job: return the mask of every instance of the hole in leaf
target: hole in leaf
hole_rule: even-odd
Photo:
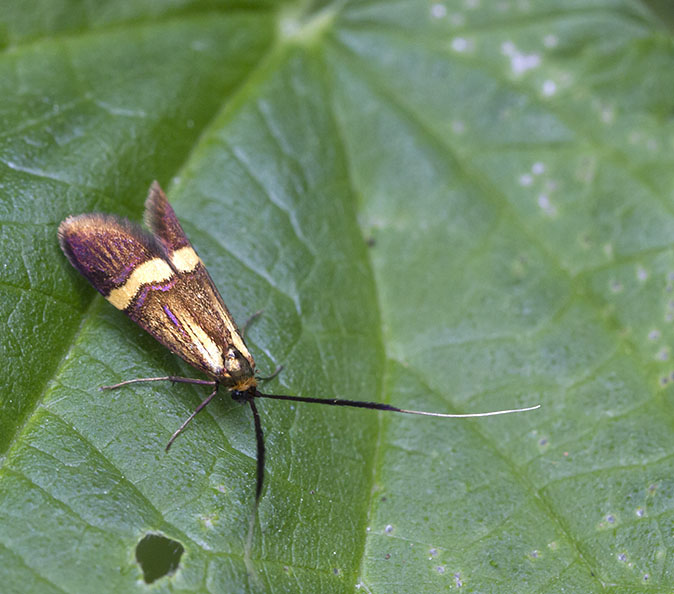
[[[143,572],[144,581],[149,584],[162,577],[171,574],[178,568],[181,557],[184,551],[184,547],[178,542],[159,534],[148,534],[136,545],[136,559],[140,566]]]

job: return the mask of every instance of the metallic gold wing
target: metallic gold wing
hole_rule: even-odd
[[[87,214],[69,218],[61,223],[58,234],[61,247],[70,261],[104,297],[169,349],[195,367],[233,389],[244,389],[254,384],[254,362],[229,312],[225,306],[204,265],[192,247],[159,185],[155,182],[152,186],[146,203],[145,220],[152,234],[124,219],[100,214]]]

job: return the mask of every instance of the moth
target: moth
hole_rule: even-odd
[[[264,438],[259,414],[255,401],[259,398],[370,409],[445,418],[481,417],[533,410],[540,406],[480,413],[454,414],[409,410],[382,403],[340,399],[271,394],[259,392],[255,360],[246,345],[243,333],[239,330],[202,261],[189,241],[159,184],[154,181],[145,204],[144,222],[149,232],[124,218],[96,213],[68,217],[58,227],[58,238],[61,248],[72,265],[115,307],[123,312],[172,352],[206,375],[209,379],[169,376],[131,379],[102,389],[113,389],[139,382],[165,381],[203,385],[211,388],[210,393],[168,440],[167,451],[196,415],[208,405],[222,387],[234,400],[247,403],[253,414],[257,452],[255,504],[256,509],[263,490],[265,455]]]

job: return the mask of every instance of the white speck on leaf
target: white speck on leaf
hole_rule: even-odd
[[[459,52],[463,52],[468,50],[470,44],[469,44],[468,40],[462,37],[457,37],[452,40],[451,44],[452,50]]]
[[[190,44],[190,48],[195,51],[202,52],[207,50],[209,46],[210,45],[206,42],[199,40],[195,40]]]
[[[611,292],[616,293],[621,292],[623,288],[623,286],[619,281],[615,280],[612,280],[610,284],[610,288]]]
[[[547,97],[551,96],[555,94],[557,90],[557,86],[555,82],[551,80],[547,80],[543,82],[542,90],[542,94]]]
[[[549,197],[545,194],[541,194],[538,198],[538,204],[540,208],[544,211],[544,213],[550,216],[553,216],[557,214],[557,210],[555,206],[551,203]]]
[[[515,46],[513,42],[511,41],[506,41],[501,44],[501,52],[502,54],[510,57],[514,55],[517,51]]]
[[[544,46],[547,48],[552,48],[557,46],[558,44],[558,37],[553,34],[549,34],[544,37],[543,42]]]
[[[656,359],[662,361],[667,361],[669,358],[669,350],[666,348],[661,348],[656,355]]]
[[[454,120],[451,125],[452,129],[453,132],[457,134],[461,134],[465,132],[466,127],[464,122],[460,120]]]
[[[511,60],[511,68],[516,75],[522,74],[528,70],[538,67],[541,63],[541,59],[539,55],[535,54],[523,55],[519,55],[513,56]]]
[[[524,54],[517,49],[513,42],[507,41],[502,43],[501,48],[501,53],[509,58],[512,72],[517,76],[521,75],[527,71],[537,67],[541,64],[541,56],[535,53],[529,54]]]
[[[445,5],[440,3],[436,3],[431,6],[431,13],[432,17],[439,19],[445,17],[447,13],[447,9]]]
[[[615,119],[615,112],[613,108],[605,107],[601,109],[600,116],[602,122],[606,124],[612,124]]]

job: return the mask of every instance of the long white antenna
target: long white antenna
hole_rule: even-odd
[[[431,412],[403,409],[387,404],[368,401],[360,401],[329,398],[322,398],[267,394],[255,390],[254,394],[246,393],[242,393],[243,396],[300,402],[336,406],[340,406],[378,410],[390,411],[402,413],[443,418],[465,418],[484,417],[531,411],[540,408],[540,404],[528,407],[476,413],[464,413],[456,414]]]

